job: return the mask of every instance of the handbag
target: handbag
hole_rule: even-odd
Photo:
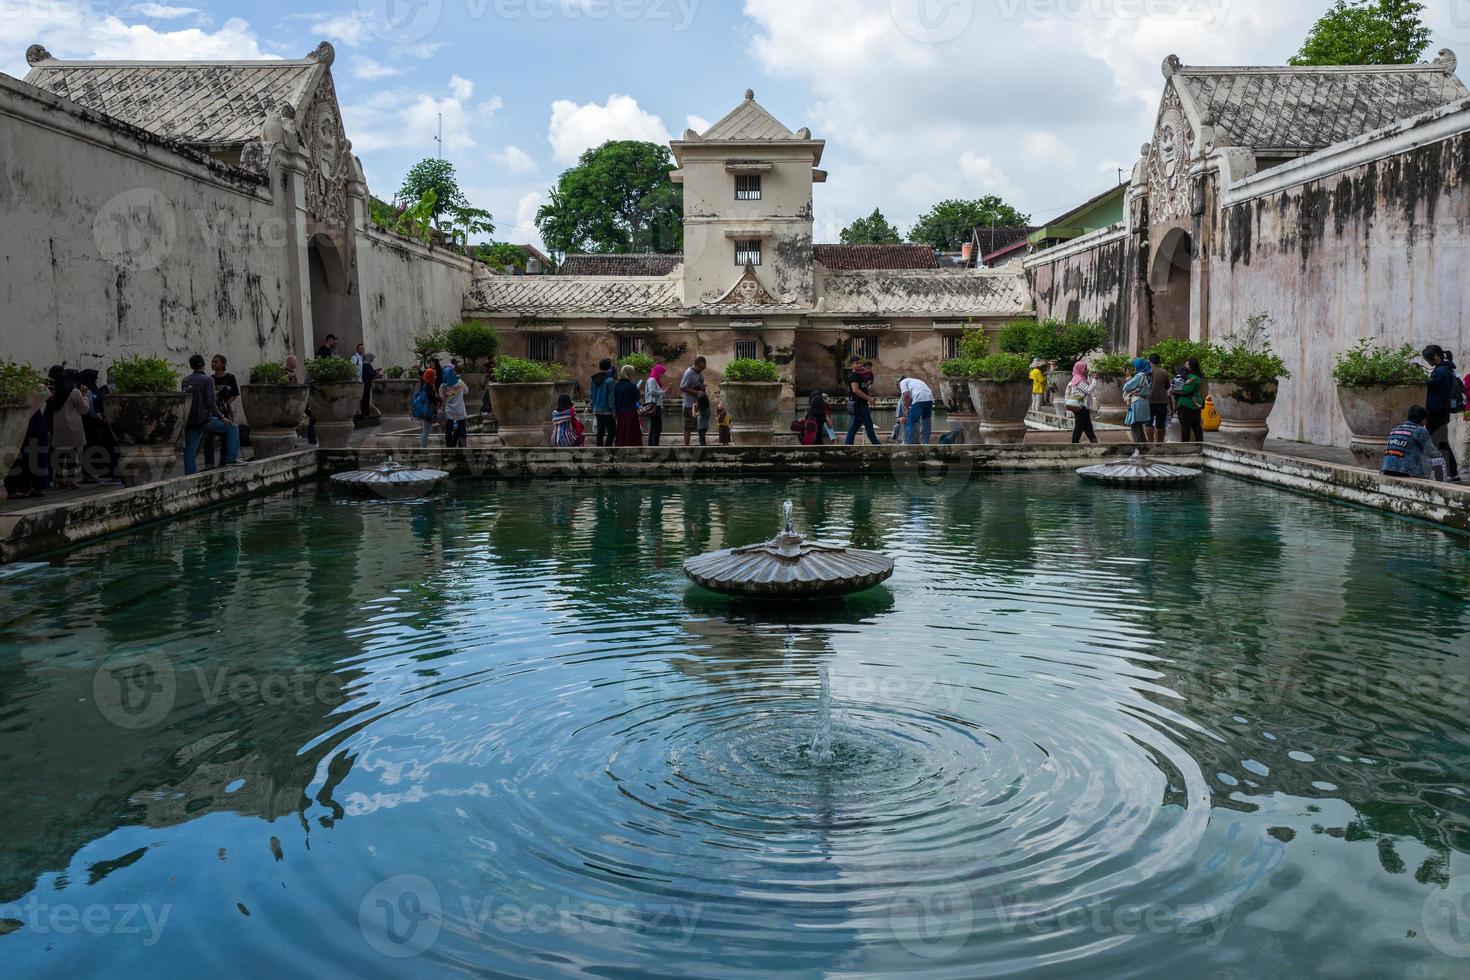
[[[1074,414],[1087,407],[1087,396],[1073,385],[1069,385],[1066,395],[1065,407],[1068,412]]]

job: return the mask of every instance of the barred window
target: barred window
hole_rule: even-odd
[[[618,357],[620,361],[634,354],[644,353],[645,341],[642,336],[618,336]]]
[[[943,360],[950,360],[958,359],[960,356],[960,349],[961,335],[955,334],[949,334],[942,337],[943,343]]]
[[[735,264],[739,266],[752,265],[761,266],[761,242],[757,240],[741,240],[735,242]]]
[[[760,175],[740,175],[735,177],[736,195],[736,201],[757,201],[762,199],[762,179]]]
[[[527,356],[529,360],[547,363],[553,363],[557,361],[557,343],[555,335],[545,334],[532,334],[527,336]]]
[[[735,359],[758,359],[758,345],[756,340],[735,340]]]
[[[879,355],[879,344],[877,335],[852,336],[848,343],[848,357],[859,357],[865,360],[876,360]]]

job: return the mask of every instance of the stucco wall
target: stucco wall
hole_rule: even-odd
[[[1365,336],[1419,348],[1433,342],[1457,352],[1463,370],[1470,361],[1470,274],[1470,194],[1470,135],[1462,134],[1377,160],[1370,160],[1326,177],[1231,205],[1227,197],[1208,257],[1210,336],[1219,341],[1255,312],[1274,316],[1273,345],[1284,356],[1294,377],[1284,384],[1270,425],[1277,436],[1316,443],[1346,445],[1350,436],[1339,411],[1331,371],[1335,356]],[[1372,156],[1371,141],[1360,148],[1359,157]]]
[[[1026,260],[1025,267],[1038,319],[1097,320],[1109,328],[1113,349],[1122,350],[1128,346],[1133,276],[1135,261],[1132,239],[1124,233],[1103,232],[1069,245],[1046,250]]]
[[[179,149],[141,130],[99,123],[94,115],[14,80],[0,76],[0,334],[3,355],[44,368],[63,361],[69,366],[102,368],[122,354],[157,355],[182,365],[191,353],[225,353],[233,370],[246,371],[261,359],[285,357],[291,333],[286,251],[287,224],[262,181]]]
[[[451,326],[462,321],[464,298],[472,278],[472,262],[442,249],[431,250],[401,237],[370,229],[359,234],[357,242],[358,283],[361,296],[364,341],[369,351],[376,354],[379,368],[412,364],[412,337],[432,329]]]

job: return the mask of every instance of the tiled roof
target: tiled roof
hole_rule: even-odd
[[[700,136],[700,140],[725,142],[732,141],[764,142],[802,139],[777,120],[755,100],[753,92],[748,92],[745,101]]]
[[[851,272],[835,274],[827,277],[822,314],[881,316],[1005,316],[1018,314],[1028,309],[1029,291],[1024,274],[992,270],[960,271],[928,271]]]
[[[683,261],[682,255],[674,254],[568,254],[559,269],[559,274],[569,276],[629,276],[657,277],[670,275]]]
[[[82,106],[165,137],[190,144],[238,144],[260,138],[268,113],[282,102],[303,111],[331,61],[330,45],[325,45],[307,59],[236,62],[59,61],[37,46],[27,53],[31,69],[24,81]]]
[[[609,316],[678,316],[681,305],[680,283],[674,278],[596,277],[554,276],[482,276],[475,279],[468,291],[465,302],[465,312],[533,317],[582,316],[594,317]]]
[[[1454,55],[1442,51],[1440,61],[1427,65],[1290,68],[1181,67],[1173,78],[1194,101],[1201,115],[1214,118],[1216,145],[1299,151],[1320,149],[1390,125],[1399,120],[1470,96],[1456,75]]]
[[[939,265],[932,249],[927,246],[907,244],[889,245],[841,245],[825,244],[814,246],[814,259],[833,271],[920,269],[938,269]]]
[[[1036,228],[1032,227],[992,227],[986,226],[973,229],[973,239],[977,244],[981,259],[1010,249],[1018,243],[1027,241]]]

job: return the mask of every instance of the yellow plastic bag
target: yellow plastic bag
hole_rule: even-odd
[[[1205,431],[1215,432],[1219,430],[1221,425],[1221,418],[1214,404],[1212,396],[1207,396],[1202,413],[1202,424]]]

